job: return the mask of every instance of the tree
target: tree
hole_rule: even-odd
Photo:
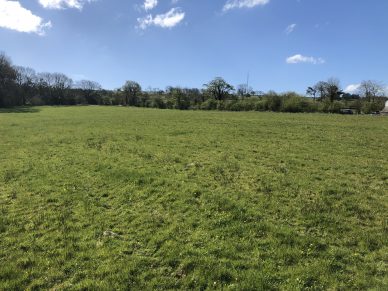
[[[55,104],[62,105],[66,104],[65,100],[67,96],[68,91],[72,88],[73,80],[65,75],[61,73],[53,73],[52,76],[53,83],[52,87],[54,95],[52,96]]]
[[[226,82],[223,78],[219,77],[218,77],[213,80],[207,84],[204,84],[206,90],[214,99],[219,100],[225,100],[228,95],[234,90],[234,87]]]
[[[140,84],[134,81],[126,81],[126,82],[122,88],[125,98],[125,105],[135,106],[138,105],[138,98],[142,90]]]
[[[317,96],[318,91],[315,87],[315,86],[313,87],[308,87],[306,91],[306,95],[309,96],[313,97],[314,101],[316,98],[316,94]]]
[[[254,94],[252,87],[246,84],[241,84],[237,86],[237,95],[242,98],[247,97],[248,97]]]
[[[196,88],[191,88],[189,89],[185,89],[186,94],[187,94],[190,101],[191,102],[196,105],[201,103],[204,102],[204,97],[200,90]]]
[[[311,96],[315,97],[318,96],[321,100],[326,99],[330,100],[330,102],[340,99],[340,98],[343,93],[340,87],[340,83],[338,79],[334,78],[331,78],[326,81],[320,81],[312,87],[308,88],[306,93]]]
[[[326,83],[326,91],[327,97],[332,103],[334,100],[338,100],[343,93],[340,87],[340,81],[336,78],[330,78]]]
[[[13,67],[11,61],[5,54],[0,52],[0,107],[7,106],[20,105],[22,104],[17,104],[16,100],[12,96],[16,88],[16,79],[17,75],[16,71]]]
[[[326,93],[327,83],[323,81],[320,81],[316,84],[315,84],[313,88],[316,92],[321,100],[325,98],[326,97]]]
[[[375,101],[376,97],[381,97],[384,93],[384,89],[383,85],[378,82],[370,80],[367,80],[362,82],[359,88],[359,92],[362,97],[366,98],[369,102],[374,101]]]
[[[190,97],[186,89],[184,89],[177,87],[167,87],[167,93],[169,98],[170,96],[169,100],[173,102],[173,107],[177,109],[184,110],[185,110],[189,109],[190,105]]]
[[[82,94],[84,98],[88,104],[98,104],[97,96],[97,92],[101,90],[102,88],[100,84],[94,81],[86,80],[81,80],[76,84],[76,88],[80,89],[82,90]]]
[[[42,73],[38,73],[36,76],[35,86],[39,96],[43,99],[47,99],[48,102],[44,102],[47,104],[51,104],[52,89],[53,82],[51,73],[44,72]]]
[[[34,96],[35,92],[36,73],[33,69],[28,67],[16,66],[15,69],[17,73],[16,81],[19,87],[19,92],[20,96],[22,99],[22,104],[24,105],[29,104],[32,97]]]

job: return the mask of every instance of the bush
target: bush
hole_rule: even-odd
[[[329,100],[325,100],[319,103],[319,110],[320,112],[329,113],[340,113],[341,109],[342,109],[346,108],[346,104],[340,101],[338,101],[330,102]]]
[[[100,99],[100,105],[113,105],[114,101],[113,98],[112,98],[108,96],[102,96]]]
[[[384,103],[379,101],[373,101],[371,102],[365,102],[362,107],[362,112],[366,114],[370,114],[370,113],[382,110],[384,107]]]
[[[214,110],[218,108],[218,103],[215,99],[211,98],[205,101],[201,104],[201,109],[206,110]]]
[[[277,94],[274,92],[270,92],[264,97],[265,103],[265,110],[274,111],[280,111],[282,106],[283,100],[282,102],[282,97],[281,97]]]
[[[318,107],[318,103],[310,99],[304,97],[298,96],[294,96],[283,100],[285,101],[283,102],[282,111],[285,112],[290,112],[294,113],[299,112],[318,112],[319,108]]]
[[[30,101],[31,105],[36,106],[40,106],[45,105],[45,104],[41,97],[37,96],[33,96],[35,97],[32,97]]]
[[[292,97],[290,98],[284,99],[284,102],[283,102],[281,111],[286,112],[296,113],[297,112],[304,112],[303,108],[302,99],[303,98],[297,97]]]
[[[165,107],[167,107],[165,102],[163,98],[159,96],[154,96],[156,97],[153,97],[151,101],[151,105],[150,106],[154,108],[165,109],[167,108]]]
[[[267,103],[266,101],[267,100],[261,99],[256,102],[255,103],[255,109],[253,110],[258,111],[263,111],[267,110],[267,105],[266,107]]]

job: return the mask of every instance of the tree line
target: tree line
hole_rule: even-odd
[[[317,112],[340,113],[344,108],[349,108],[358,113],[369,113],[381,110],[384,106],[385,99],[383,85],[373,81],[363,81],[355,94],[350,94],[343,91],[338,79],[332,78],[326,81],[321,81],[314,85],[307,88],[305,97],[292,91],[279,94],[273,91],[265,92],[255,91],[247,84],[241,84],[236,88],[228,83],[223,78],[218,77],[205,84],[202,89],[194,88],[168,87],[164,90],[157,89],[144,91],[139,83],[132,81],[126,81],[122,87],[116,90],[105,90],[99,83],[88,80],[74,81],[63,73],[39,73],[30,68],[12,65],[11,61],[4,53],[0,53],[0,107],[52,105],[115,105],[187,110],[188,109],[246,111],[310,112]]]

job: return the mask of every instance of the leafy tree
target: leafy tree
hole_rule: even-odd
[[[134,81],[126,81],[126,82],[122,88],[123,93],[124,91],[125,101],[125,105],[136,106],[138,105],[138,99],[140,94],[142,90],[140,84]]]
[[[328,99],[332,102],[336,100],[340,99],[340,97],[343,93],[340,86],[340,81],[336,78],[330,78],[326,83],[326,92]]]
[[[195,88],[191,88],[187,89],[184,89],[185,95],[186,93],[190,101],[193,105],[197,105],[205,101],[204,96],[199,89]]]
[[[175,104],[175,108],[178,109],[185,110],[189,109],[190,105],[190,101],[189,96],[185,90],[178,88],[169,87],[167,91],[170,93],[168,93],[172,98],[172,99]]]
[[[343,93],[341,89],[339,80],[335,78],[331,78],[326,81],[320,81],[312,87],[308,88],[306,93],[309,95],[314,97],[319,96],[319,99],[322,100],[326,99],[332,102],[339,99]]]
[[[209,84],[204,84],[205,87],[207,92],[216,100],[225,100],[228,95],[234,90],[234,87],[226,82],[223,78],[219,77],[218,77],[213,80],[208,83]]]
[[[313,98],[315,101],[318,91],[315,87],[315,86],[313,87],[308,87],[306,91],[306,95],[309,96],[313,97]]]
[[[316,84],[315,84],[313,88],[318,95],[320,100],[321,100],[325,99],[326,95],[326,93],[327,83],[323,81],[320,81]]]

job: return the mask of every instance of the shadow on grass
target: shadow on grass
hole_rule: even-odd
[[[40,112],[40,109],[35,107],[32,107],[24,106],[22,107],[14,107],[4,108],[0,108],[0,114],[5,113],[35,113]]]

